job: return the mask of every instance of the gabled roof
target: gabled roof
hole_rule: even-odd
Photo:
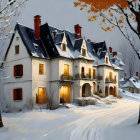
[[[17,30],[19,34],[28,52],[30,56],[34,57],[45,58],[49,58],[49,56],[41,39],[36,40],[34,36],[35,36],[35,33],[33,29],[29,28],[19,24],[17,24],[15,28],[15,31],[13,35],[8,48],[6,53],[5,58],[5,60],[7,55],[13,40]]]
[[[61,30],[48,25],[48,23],[44,24],[45,25],[40,26],[40,39],[36,39],[35,36],[35,32],[34,30],[19,24],[17,24],[15,30],[17,30],[19,33],[21,37],[23,42],[25,45],[30,56],[42,58],[49,58],[49,59],[58,57],[62,57],[74,59],[81,59],[92,60],[96,60],[96,64],[97,66],[102,65],[106,65],[105,61],[105,57],[107,53],[107,49],[106,44],[105,42],[101,42],[97,43],[89,42],[83,38],[77,39],[76,40],[75,34],[65,30]],[[84,40],[85,40],[86,45],[87,49],[87,53],[86,57],[82,56],[81,52],[81,48],[83,41]],[[65,34],[67,43],[66,49],[66,52],[62,51],[61,45]],[[15,35],[15,33],[14,33],[9,46],[10,47],[12,42]],[[110,66],[115,68],[115,65],[110,65]],[[9,50],[8,48],[7,52],[8,54],[8,50]]]
[[[125,88],[134,87],[138,89],[140,89],[140,79],[139,81],[138,77],[131,77],[129,78],[128,78],[125,80],[123,86],[122,84],[122,88]]]

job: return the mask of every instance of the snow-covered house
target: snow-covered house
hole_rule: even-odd
[[[140,83],[139,74],[140,73],[136,72],[136,76],[130,77],[128,78],[124,77],[120,80],[121,86],[122,89],[130,92],[134,94],[135,93],[139,94],[140,92]]]
[[[38,15],[34,17],[35,30],[22,25],[17,24],[15,28],[15,32],[12,37],[9,47],[5,56],[4,65],[8,67],[7,71],[8,79],[3,80],[3,90],[5,103],[7,108],[11,110],[15,109],[18,110],[25,108],[35,107],[39,105],[46,107],[48,102],[52,104],[53,108],[57,108],[61,100],[65,100],[66,103],[74,102],[77,97],[83,97],[90,96],[97,93],[103,94],[106,96],[110,95],[118,96],[119,67],[114,64],[110,59],[105,42],[94,43],[89,40],[84,39],[81,34],[82,30],[79,25],[75,25],[75,33],[71,33],[65,30],[60,30],[56,28],[49,26],[48,23],[41,25],[41,17]]]
[[[125,65],[122,59],[122,54],[119,52],[113,51],[113,48],[111,47],[109,47],[109,49],[110,61],[114,64],[120,68],[119,75],[119,79],[121,79],[124,75],[124,69]]]

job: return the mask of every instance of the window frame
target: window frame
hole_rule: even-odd
[[[13,101],[22,101],[23,99],[23,89],[21,88],[15,88],[17,89],[13,89]]]
[[[44,64],[40,63],[39,63],[39,73],[40,75],[44,75],[45,73],[45,69]]]
[[[87,56],[86,51],[86,49],[84,48],[82,48],[82,56],[86,57]]]
[[[71,75],[70,74],[70,65],[66,64],[64,64],[64,75],[67,76]],[[65,66],[67,66],[68,69],[65,69],[66,67]]]
[[[62,51],[65,52],[66,52],[66,44],[64,43],[62,43]]]
[[[15,78],[19,78],[23,77],[23,65],[21,64],[17,65],[15,65],[14,68],[14,76]]]
[[[20,48],[19,50],[20,46],[18,45],[16,45],[15,48],[15,55],[18,55],[20,52]],[[17,49],[17,47],[18,47],[18,48]]]

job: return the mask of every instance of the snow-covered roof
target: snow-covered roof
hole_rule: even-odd
[[[124,81],[124,85],[123,83],[122,88],[134,87],[138,89],[140,89],[140,79],[139,81],[138,77],[131,77],[125,80]],[[123,79],[122,78],[122,80],[123,80]]]
[[[106,65],[108,66],[105,61],[105,57],[107,53],[107,50],[106,43],[104,42],[95,43],[91,42],[88,41],[83,38],[77,39],[75,36],[75,34],[65,30],[61,30],[48,25],[48,23],[45,24],[40,26],[40,39],[36,39],[35,36],[35,32],[34,30],[22,25],[18,24],[16,26],[15,31],[16,29],[19,33],[30,55],[34,57],[47,58],[49,59],[57,57],[63,57],[73,59],[79,59],[94,60],[94,64],[92,65],[98,66],[102,65]],[[82,56],[81,51],[81,49],[83,42],[84,41],[86,45],[87,54],[86,56]],[[61,47],[62,47],[62,43],[65,36],[66,40],[66,51],[63,51]],[[115,69],[119,69],[117,65],[111,61],[112,63],[113,64],[109,65]],[[14,34],[11,41],[9,48],[11,44],[15,33]],[[9,49],[8,49],[6,54],[7,54]]]

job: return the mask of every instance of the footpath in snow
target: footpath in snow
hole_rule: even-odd
[[[93,105],[84,107],[80,107],[73,105],[69,105],[70,109],[64,108],[60,108],[56,110],[52,111],[48,110],[36,110],[28,112],[20,113],[13,113],[3,114],[3,119],[5,126],[4,128],[0,129],[0,140],[140,140],[140,125],[135,124],[137,123],[139,107],[140,102],[135,101],[127,99],[122,99],[112,105]]]

